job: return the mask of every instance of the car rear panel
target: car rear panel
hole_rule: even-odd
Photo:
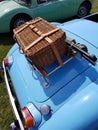
[[[98,99],[98,72],[98,66],[96,66],[97,68],[94,67],[85,60],[83,59],[82,61],[75,58],[70,61],[63,67],[58,70],[55,74],[51,75],[45,80],[41,77],[40,81],[39,81],[35,71],[25,58],[23,54],[20,54],[17,43],[15,44],[13,48],[11,50],[8,55],[9,59],[12,59],[10,66],[8,69],[9,74],[11,79],[21,108],[32,102],[36,107],[40,110],[41,105],[45,104],[49,105],[51,109],[52,115],[52,116],[48,123],[43,117],[42,122],[43,122],[39,129],[44,130],[46,126],[50,129],[57,129],[57,130],[65,128],[69,130],[73,128],[77,130],[81,127],[81,129],[87,128],[89,124],[87,124],[88,122],[93,123],[93,120],[94,121],[98,120],[98,114],[97,110],[98,108],[98,104],[96,103]],[[49,88],[44,88],[43,85],[46,80],[50,83],[50,84]],[[61,117],[65,122],[65,123],[61,121]],[[84,118],[79,118],[82,116]],[[90,112],[93,111],[93,114]],[[53,123],[54,118],[55,122]],[[93,127],[96,127],[96,123],[95,126]],[[86,110],[87,114],[85,112]],[[80,123],[82,122],[83,124]]]
[[[24,55],[20,53],[19,48],[17,44],[15,44],[12,48],[7,55],[7,56],[10,62],[11,61],[9,65],[8,70],[17,97],[21,108],[25,106],[29,103],[32,103],[40,110],[41,105],[46,104],[51,108],[51,115],[48,120],[43,115],[42,120],[42,122],[39,128],[39,130],[51,129],[61,130],[59,129],[65,130],[65,129],[69,130],[73,129],[78,130],[83,130],[87,129],[92,130],[96,128],[97,130],[98,126],[97,124],[98,122],[98,106],[97,102],[98,98],[98,61],[96,65],[97,66],[92,66],[88,61],[83,58],[81,59],[77,58],[73,58],[68,61],[64,66],[58,69],[53,73],[51,74],[46,78],[45,78],[39,74],[38,73],[27,60],[25,56]],[[76,24],[78,27],[80,24],[80,20],[79,22],[72,24],[72,26],[69,26],[68,23],[63,24],[58,26],[63,29],[66,33],[66,35],[74,39],[78,42],[87,45],[89,52],[98,56],[98,49],[96,45],[97,41],[97,40],[96,36],[98,33],[98,28],[94,26],[95,27],[91,27],[92,35],[87,33],[89,32],[87,31],[83,31],[81,28],[75,29]],[[82,25],[86,25],[85,19]],[[49,83],[47,87],[43,86],[47,83]],[[31,128],[30,130],[35,130],[35,128]],[[48,69],[51,69],[51,66],[49,66]],[[97,34],[96,34],[95,33],[94,29],[95,29]],[[92,37],[93,33],[95,35]],[[94,37],[95,36],[95,40]]]
[[[15,91],[17,93],[17,97],[21,99],[18,100],[21,101],[21,107],[29,101],[44,102],[52,97],[57,92],[68,84],[74,79],[90,67],[90,65],[83,59],[84,60],[75,59],[77,58],[72,59],[62,67],[58,69],[59,70],[55,72],[49,76],[45,79],[41,76],[42,77],[38,77],[37,73],[29,63],[26,59],[23,54],[20,54],[18,49],[9,57],[12,58],[12,63],[9,69],[8,70],[11,78],[14,85]],[[44,84],[46,81],[49,82],[49,87],[46,89],[44,86]]]

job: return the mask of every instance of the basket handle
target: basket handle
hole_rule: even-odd
[[[47,33],[43,34],[37,39],[28,46],[26,47],[24,51],[26,51],[36,44],[44,38],[55,32],[59,30],[59,28],[55,28],[54,30],[50,31]]]

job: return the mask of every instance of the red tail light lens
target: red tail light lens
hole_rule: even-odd
[[[26,128],[30,128],[34,126],[34,120],[29,111],[25,106],[23,109],[22,107],[22,113],[25,123]]]
[[[4,60],[3,60],[6,67],[8,67],[8,58],[4,58]]]

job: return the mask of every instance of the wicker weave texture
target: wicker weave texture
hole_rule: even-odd
[[[60,29],[54,26],[45,20],[41,18],[37,17],[39,18],[37,18],[25,23],[25,24],[18,27],[19,28],[14,29],[14,37],[15,39],[18,43],[20,47],[23,51],[27,58],[29,58],[32,63],[33,64],[39,69],[43,68],[48,65],[59,59],[57,55],[57,52],[60,57],[65,54],[66,54],[66,45],[65,41],[66,37],[65,33]]]

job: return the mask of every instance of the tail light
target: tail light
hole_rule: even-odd
[[[3,60],[6,67],[8,67],[9,62],[8,64],[8,58],[4,58],[4,60]]]
[[[34,126],[34,120],[29,111],[25,106],[23,109],[22,107],[22,113],[24,120],[26,128],[30,128]]]
[[[13,62],[13,57],[11,56],[7,57],[6,56],[3,60],[5,67],[11,66]]]

